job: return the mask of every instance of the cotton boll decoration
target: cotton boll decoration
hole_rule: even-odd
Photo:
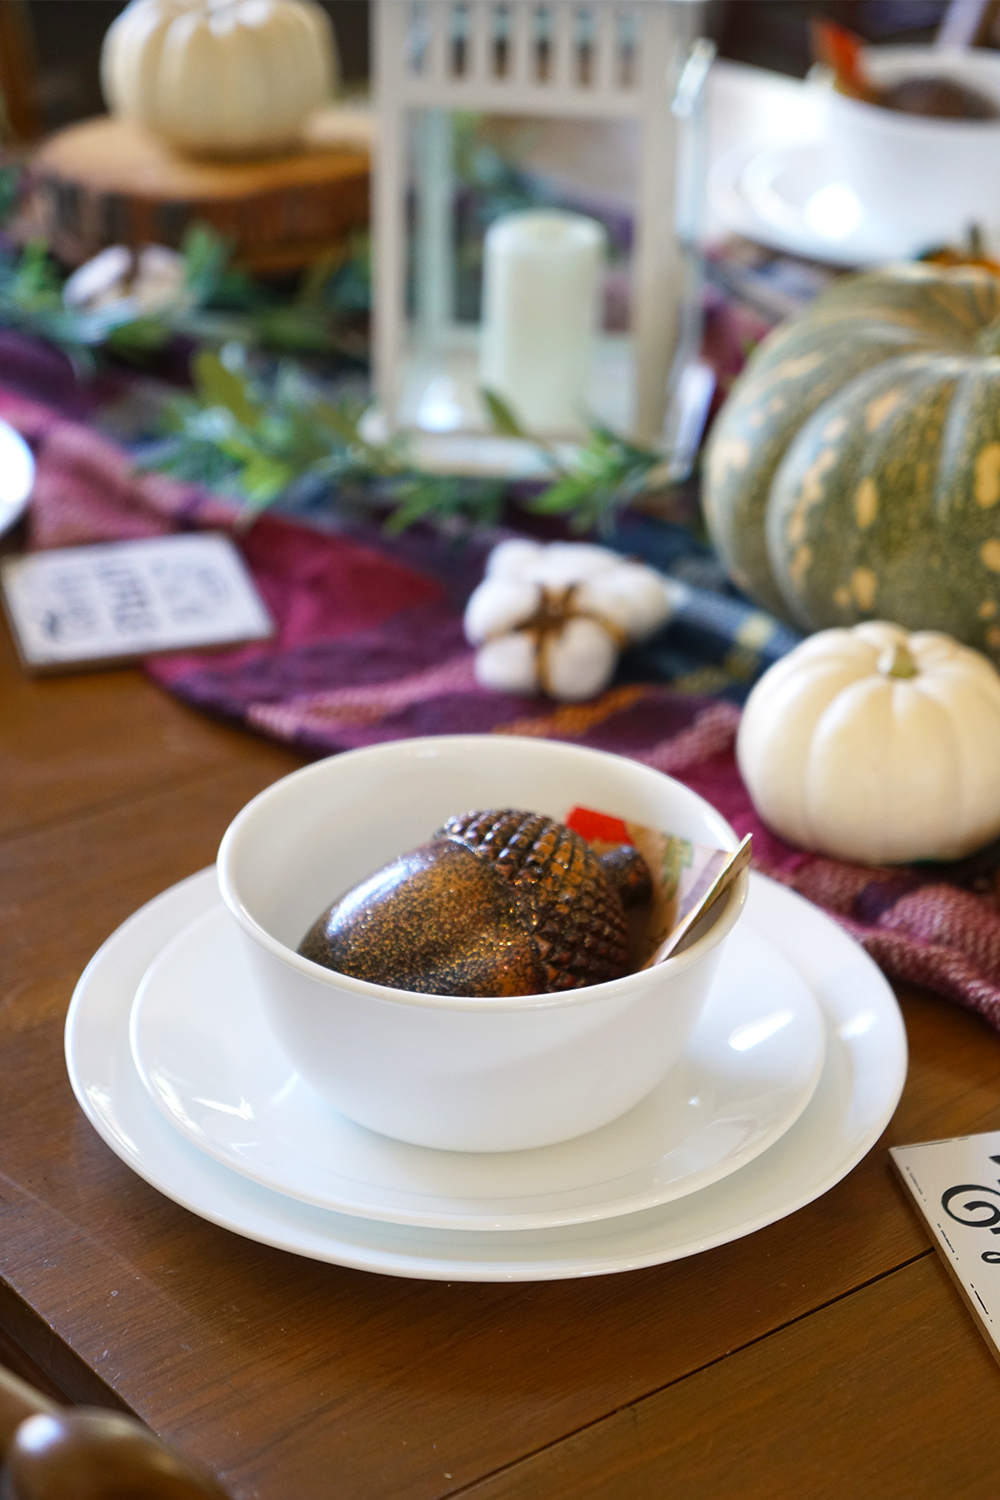
[[[939,632],[910,632],[886,622],[870,622],[815,633],[777,662],[758,681],[747,700],[737,738],[738,766],[760,817],[778,834],[800,848],[866,864],[957,859],[985,845],[1000,833],[1000,676],[986,657]]]
[[[123,316],[152,316],[168,309],[187,309],[193,305],[194,295],[187,281],[187,268],[184,256],[165,246],[152,244],[136,249],[123,245],[111,245],[77,268],[67,280],[63,289],[63,300],[66,307],[77,313],[114,313]]]
[[[477,648],[475,667],[477,681],[491,690],[522,694],[542,692],[560,701],[583,701],[599,694],[612,679],[621,650],[629,643],[646,638],[668,621],[676,595],[670,581],[650,568],[623,558],[609,549],[585,543],[537,543],[523,538],[500,543],[489,556],[484,578],[468,600],[464,623],[467,640]]]
[[[549,550],[542,544],[526,539],[511,539],[497,545],[490,554],[487,560],[485,571],[486,578],[526,579],[541,557]]]
[[[631,640],[640,640],[653,633],[664,621],[664,580],[644,565],[626,562],[615,567],[596,572],[579,584],[577,596],[578,607],[615,620]]]

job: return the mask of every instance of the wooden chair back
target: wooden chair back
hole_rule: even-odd
[[[117,1412],[59,1406],[17,1376],[0,1365],[0,1500],[123,1500],[228,1500],[219,1485],[164,1443],[138,1420]]]

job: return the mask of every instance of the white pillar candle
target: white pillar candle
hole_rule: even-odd
[[[600,275],[606,251],[606,233],[599,223],[582,215],[556,210],[515,212],[495,221],[485,238],[480,381],[503,397],[528,429],[555,434],[580,432],[584,426],[587,390],[599,313]]]

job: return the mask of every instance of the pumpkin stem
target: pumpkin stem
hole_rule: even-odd
[[[1000,355],[1000,318],[996,318],[985,326],[976,337],[976,352],[985,357]]]
[[[878,670],[888,677],[906,679],[919,675],[919,669],[907,646],[901,642],[896,642],[883,653],[877,663]]]

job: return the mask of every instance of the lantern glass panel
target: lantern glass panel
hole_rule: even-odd
[[[555,435],[576,436],[593,420],[627,432],[633,423],[634,379],[630,332],[633,239],[637,207],[636,169],[640,126],[637,121],[483,114],[435,108],[409,111],[406,280],[407,332],[398,424],[431,432],[485,431],[489,424],[481,396],[480,354],[485,237],[489,227],[510,214],[553,209],[581,215],[601,226],[604,242],[596,292],[597,326],[584,398],[574,428]],[[536,427],[530,409],[516,413],[528,429]]]
[[[528,430],[545,437],[579,437],[595,422],[670,451],[673,398],[697,345],[697,262],[691,203],[681,203],[683,182],[698,182],[681,159],[698,155],[700,85],[712,46],[695,40],[699,0],[375,0],[380,146],[374,225],[376,379],[382,418],[388,430],[409,429],[427,440],[421,448],[449,467],[492,465],[500,453],[481,397],[484,384],[500,391]],[[541,223],[510,220],[520,210],[541,212]]]

